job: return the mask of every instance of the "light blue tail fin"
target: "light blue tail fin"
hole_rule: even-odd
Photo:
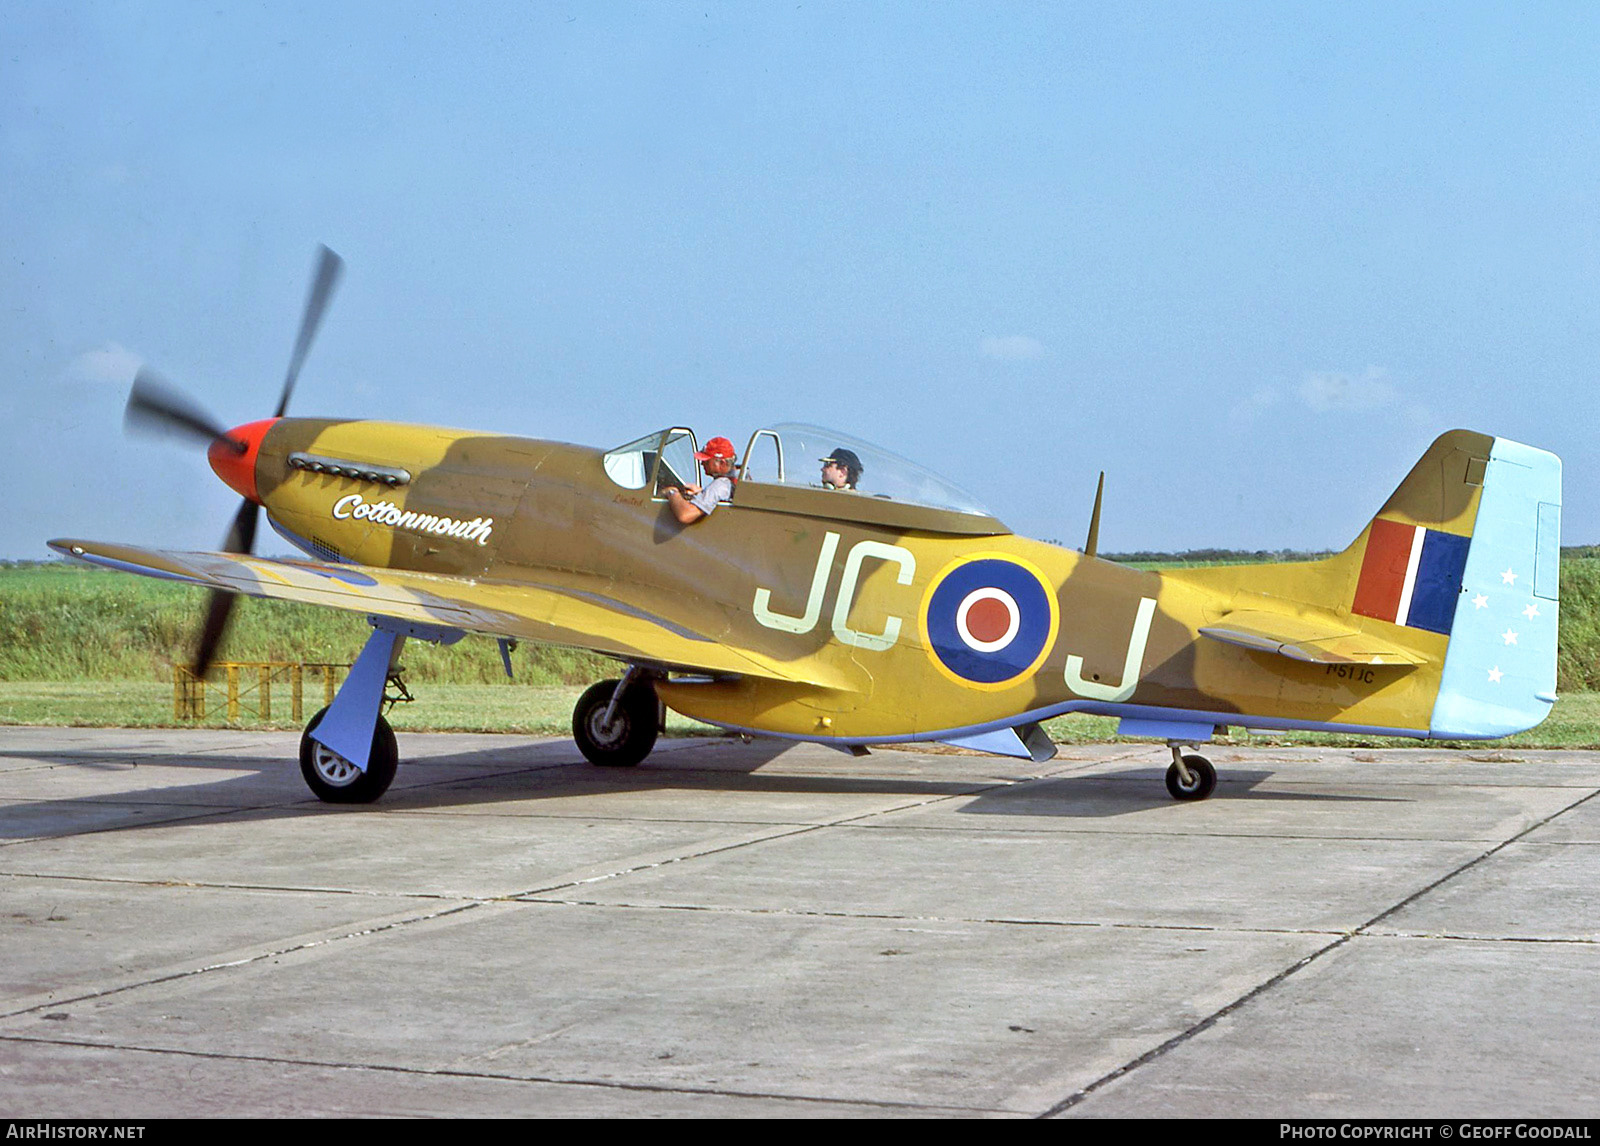
[[[1496,437],[1482,475],[1482,493],[1464,569],[1439,690],[1430,721],[1431,738],[1492,738],[1525,730],[1543,721],[1555,699],[1560,541],[1561,462],[1554,454]]]

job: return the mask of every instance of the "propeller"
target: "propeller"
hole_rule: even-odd
[[[320,247],[317,266],[281,395],[274,417],[283,417],[305,357],[320,325],[325,309],[343,271],[343,259],[324,245]]]
[[[126,431],[185,438],[215,449],[220,443],[241,456],[249,448],[203,408],[152,371],[141,369],[135,379],[125,411],[124,423]],[[320,246],[312,282],[274,418],[283,418],[303,364],[343,270],[343,260],[326,246]],[[229,626],[236,594],[212,589],[190,670],[197,679],[205,678]],[[225,553],[251,554],[259,517],[259,503],[245,497],[221,545]]]
[[[136,375],[125,410],[124,426],[126,430],[154,435],[190,438],[208,446],[218,439],[225,440],[239,452],[243,452],[244,446],[230,437],[225,427],[211,415],[186,395],[169,384],[153,371],[142,367]]]

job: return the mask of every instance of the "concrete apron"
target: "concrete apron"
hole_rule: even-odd
[[[399,779],[376,806],[321,806],[299,778],[294,734],[6,728],[0,740],[0,1100],[9,1116],[364,1115],[1591,1116],[1600,1094],[1600,753],[1506,750],[1213,748],[1221,781],[1211,801],[1178,805],[1161,784],[1169,754],[1159,744],[1069,747],[1047,764],[966,754],[879,752],[861,759],[810,746],[671,739],[636,770],[594,769],[566,742],[510,736],[402,734]]]

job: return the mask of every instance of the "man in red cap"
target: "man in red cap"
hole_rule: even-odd
[[[712,513],[717,505],[731,497],[734,483],[731,474],[734,467],[735,453],[733,445],[727,438],[718,436],[710,439],[703,450],[695,453],[709,481],[703,486],[691,482],[682,488],[672,487],[666,491],[667,500],[677,520],[684,525],[691,524]]]

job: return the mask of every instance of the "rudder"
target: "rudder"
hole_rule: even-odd
[[[1482,492],[1468,551],[1438,695],[1429,724],[1431,738],[1492,738],[1526,730],[1543,721],[1555,700],[1560,544],[1561,462],[1554,454],[1496,437],[1482,470]]]

